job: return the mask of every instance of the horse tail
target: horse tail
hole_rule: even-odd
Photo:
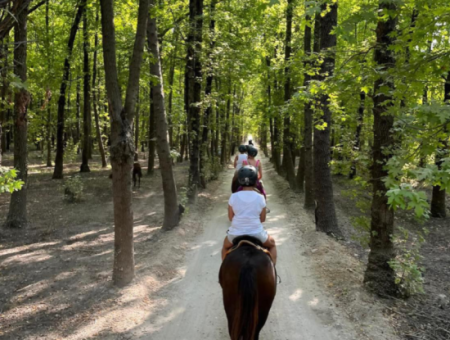
[[[235,315],[231,335],[232,340],[252,340],[254,339],[258,322],[258,295],[256,275],[256,270],[252,265],[247,264],[242,267],[240,274],[238,291],[239,291],[237,300],[238,302],[238,306]]]

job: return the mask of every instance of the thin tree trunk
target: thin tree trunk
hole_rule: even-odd
[[[155,63],[151,65],[151,74],[160,80],[158,83],[152,87],[153,94],[156,125],[156,131],[157,149],[161,172],[164,197],[164,216],[163,229],[169,230],[178,225],[181,216],[181,212],[178,203],[177,190],[172,167],[172,162],[169,144],[167,136],[168,128],[167,124],[164,99],[163,80],[161,72],[161,67],[158,44],[158,39],[156,18],[150,18],[148,22],[147,31],[149,49],[153,56]],[[152,5],[155,0],[150,0]]]
[[[225,119],[224,129],[222,137],[222,141],[221,154],[222,158],[221,162],[224,167],[227,163],[229,159],[228,149],[229,137],[229,122],[231,103],[231,76],[229,80],[228,93],[228,97],[226,106]]]
[[[432,198],[430,210],[432,216],[438,218],[445,218],[447,214],[446,207],[446,189],[438,185],[434,185],[432,193]],[[446,122],[448,123],[444,126],[443,133],[445,137],[439,140],[441,146],[436,152],[435,159],[435,163],[439,170],[441,170],[445,159],[449,157],[449,150],[448,139],[449,137],[447,125],[450,124],[450,120]],[[448,105],[450,105],[450,72],[448,72],[444,87],[444,102]]]
[[[394,211],[389,207],[386,187],[383,179],[389,175],[385,165],[393,155],[387,152],[392,149],[394,142],[392,130],[394,118],[389,110],[394,106],[392,95],[394,85],[390,77],[381,77],[374,82],[374,136],[372,172],[373,194],[371,213],[370,249],[367,268],[365,274],[364,281],[368,287],[378,293],[391,295],[396,294],[395,274],[389,263],[395,256],[392,238],[394,231]],[[379,16],[389,15],[388,19],[378,20],[377,31],[377,43],[375,51],[375,61],[380,72],[387,74],[390,68],[395,67],[394,51],[390,49],[394,39],[393,34],[396,29],[397,18],[396,13],[396,4],[379,0]],[[390,90],[383,90],[386,86]]]
[[[295,173],[294,163],[292,157],[292,138],[290,130],[290,113],[286,111],[284,120],[283,161],[286,177],[292,190],[297,190],[297,183]],[[291,57],[292,24],[293,10],[293,0],[288,0],[286,16],[286,28],[285,51],[285,73],[284,96],[285,104],[289,104],[291,97],[291,82],[290,65],[289,65]]]
[[[304,146],[300,148],[299,152],[300,154],[299,159],[299,163],[298,167],[296,180],[297,182],[297,188],[302,194],[304,191],[305,171],[305,148]]]
[[[355,153],[354,157],[356,158],[356,153],[360,152],[361,143],[360,138],[361,140],[361,133],[363,125],[364,114],[365,102],[366,94],[363,90],[360,93],[360,105],[358,109],[358,113],[357,126],[353,148],[354,153]],[[353,179],[356,175],[356,162],[354,159],[352,162],[351,170],[349,176],[350,179]]]
[[[88,14],[88,10],[86,6],[84,10],[83,23],[83,52],[84,58],[83,62],[84,84],[83,89],[84,93],[83,112],[83,138],[82,159],[82,163],[80,167],[80,172],[90,172],[89,163],[91,144],[91,97],[90,78],[89,55],[89,43],[88,20],[87,16]]]
[[[57,146],[53,179],[62,179],[63,177],[64,139],[65,112],[66,94],[66,90],[70,72],[70,63],[75,39],[84,9],[86,6],[86,0],[80,2],[74,21],[72,25],[68,42],[67,55],[64,63],[63,76],[60,90],[60,94],[58,104],[57,133]]]
[[[155,110],[153,94],[153,86],[150,86],[150,102],[149,125],[149,137],[148,141],[149,147],[148,165],[147,174],[151,176],[154,172],[155,155],[156,145],[156,138],[155,133],[156,135],[155,126]]]
[[[317,129],[314,130],[314,174],[316,179],[314,188],[316,204],[316,229],[325,233],[340,237],[342,235],[339,229],[335,209],[333,197],[333,191],[330,167],[330,144],[331,118],[331,111],[329,105],[329,94],[323,93],[319,96],[319,101],[323,115],[322,118],[327,125],[325,129],[321,130]],[[330,10],[324,17],[320,16],[320,48],[322,53],[325,53],[324,60],[321,66],[320,73],[320,80],[323,81],[328,77],[333,75],[335,62],[336,35],[330,33],[337,26],[338,3],[333,3],[328,5]],[[327,3],[321,5],[322,14],[327,11]]]
[[[173,90],[175,74],[175,63],[177,55],[178,49],[178,32],[175,32],[175,39],[174,43],[175,45],[171,60],[171,62],[169,74],[169,89],[168,108],[168,112],[169,136],[169,141],[170,149],[174,149],[173,132],[173,124],[172,119],[173,109],[172,111],[173,103]]]
[[[27,209],[27,197],[28,169],[27,158],[28,154],[27,145],[27,128],[28,120],[27,111],[30,100],[30,95],[26,89],[23,88],[15,92],[15,110],[14,133],[14,167],[18,172],[17,178],[24,182],[22,189],[14,192],[11,197],[9,211],[5,225],[6,227],[15,228],[24,228],[28,226]],[[27,82],[27,32],[28,12],[27,8],[18,15],[14,30],[14,41],[15,45],[14,56],[14,74],[23,82]]]
[[[216,0],[212,0],[210,6],[210,19],[209,32],[211,41],[209,47],[206,60],[208,60],[207,71],[208,73],[206,78],[205,97],[208,99],[210,99],[212,91],[213,80],[214,66],[214,58],[212,57],[212,53],[214,49],[215,43],[215,17],[214,19],[215,12]],[[200,167],[200,182],[203,188],[206,188],[205,166],[207,161],[208,139],[208,132],[210,129],[210,122],[212,110],[212,104],[210,100],[205,112],[203,125],[202,132],[201,144]]]
[[[310,102],[309,101],[305,103],[304,112],[304,185],[304,207],[307,209],[312,209],[315,207],[314,194],[314,174],[313,151],[313,110]],[[312,41],[311,17],[307,15],[306,20],[304,40],[304,51],[307,58],[311,57],[311,39]],[[317,49],[319,49],[320,31],[320,22],[316,14],[314,33],[314,42]],[[305,88],[308,87],[312,77],[305,71],[304,78],[304,84]],[[311,63],[308,59],[304,64],[306,69]]]
[[[135,138],[134,142],[136,150],[135,157],[134,155],[134,160],[135,162],[139,161],[139,146],[140,126],[140,103],[139,94],[138,97],[137,102],[138,100],[137,106],[135,120],[135,125],[134,138]]]
[[[132,206],[131,171],[133,163],[134,147],[132,136],[132,123],[135,112],[136,99],[139,89],[139,82],[149,9],[149,0],[140,0],[139,4],[136,37],[129,68],[129,77],[124,106],[118,80],[114,18],[113,0],[101,0],[102,25],[104,58],[105,72],[106,85],[110,106],[112,144],[111,142],[112,184],[114,210],[115,236],[114,245],[115,253],[114,257],[113,278],[114,284],[118,286],[124,286],[132,281],[134,274],[133,216]]]
[[[2,164],[2,156],[6,150],[6,132],[7,131],[3,132],[5,125],[7,121],[7,111],[5,103],[8,90],[7,72],[8,66],[8,58],[9,46],[8,48],[9,41],[6,37],[1,44],[1,56],[4,62],[2,66],[2,73],[1,71],[2,79],[2,87],[1,94],[2,102],[0,116],[0,167]]]
[[[72,134],[73,138],[73,141],[74,145],[77,145],[77,153],[79,153],[80,149],[79,143],[81,138],[81,86],[79,78],[77,81],[76,94],[76,131],[74,137]],[[69,94],[68,107],[71,108],[70,101],[70,85],[69,87]],[[73,134],[72,130],[69,130],[69,134],[71,131]]]
[[[96,83],[97,73],[97,66],[98,46],[99,42],[98,35],[97,31],[95,35],[95,40],[94,44],[95,44],[93,60],[93,77],[92,84],[93,92],[92,90],[93,98],[93,104],[95,124],[96,129],[97,141],[102,163],[102,168],[107,168],[107,163],[104,145],[103,144],[100,123],[99,118],[98,105],[98,101],[97,96],[100,83],[100,78],[98,84]],[[96,19],[96,27],[99,21],[99,16],[97,12]]]

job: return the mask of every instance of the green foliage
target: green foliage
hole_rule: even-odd
[[[20,180],[16,180],[17,176],[17,170],[0,167],[0,194],[5,193],[5,192],[12,193],[21,189],[24,184],[24,182]]]
[[[398,227],[399,234],[392,238],[397,250],[397,255],[394,260],[390,261],[389,264],[396,272],[396,283],[400,288],[403,294],[407,296],[424,293],[423,283],[424,283],[423,275],[425,270],[421,263],[423,259],[420,253],[420,249],[425,241],[424,236],[429,232],[425,229],[417,234],[413,234],[406,229],[401,227]]]
[[[66,164],[67,163],[74,163],[79,157],[79,143],[75,144],[74,144],[72,140],[69,140],[64,151],[64,156]]]
[[[83,197],[84,187],[83,181],[79,175],[75,175],[75,176],[67,178],[64,182],[64,192],[65,200],[69,203],[74,203],[82,201]]]
[[[359,243],[362,247],[366,248],[369,246],[370,238],[370,219],[371,195],[371,185],[361,177],[357,176],[353,181],[354,186],[350,189],[343,191],[342,194],[353,202],[358,209],[360,214],[351,218],[352,225],[356,232],[351,235],[352,239]],[[364,197],[367,193],[369,197]]]
[[[391,189],[387,192],[388,202],[392,209],[396,210],[399,208],[406,210],[414,210],[415,216],[418,218],[425,218],[429,217],[429,206],[427,200],[426,193],[422,191],[418,191],[413,188],[411,184],[403,183],[399,186]]]

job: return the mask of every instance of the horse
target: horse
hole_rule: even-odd
[[[136,187],[137,182],[140,189],[140,182],[143,175],[142,174],[142,169],[139,163],[137,162],[136,161],[133,165],[132,173],[133,183],[134,184],[133,187]],[[109,179],[111,179],[113,178],[113,174],[111,173],[110,172]]]
[[[219,274],[219,282],[222,288],[224,308],[227,316],[229,333],[231,340],[259,340],[259,334],[267,319],[276,293],[277,284],[275,267],[270,257],[266,253],[254,246],[243,242],[240,246],[228,254],[222,263]],[[262,243],[257,239],[249,236],[241,236],[232,240],[235,248],[241,240],[249,241],[257,246],[262,247]]]

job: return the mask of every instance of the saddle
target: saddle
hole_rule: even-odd
[[[272,262],[273,262],[272,256],[271,255],[269,251],[263,247],[260,246],[248,240],[242,240],[240,241],[226,252],[226,256],[237,249],[244,244],[246,244],[252,246],[258,250],[262,251],[263,252],[268,255]]]

